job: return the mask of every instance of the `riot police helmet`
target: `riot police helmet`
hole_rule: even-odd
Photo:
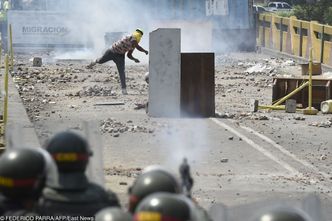
[[[42,153],[35,148],[22,148],[18,149],[8,149],[1,155],[0,160],[0,192],[5,196],[9,198],[16,199],[35,198],[39,197],[41,191],[45,183],[46,169],[46,160]]]
[[[174,193],[180,193],[181,189],[179,183],[177,179],[173,174],[162,167],[158,166],[150,166],[145,169],[138,177],[133,184],[129,189],[129,212],[133,213],[139,202],[147,196],[153,193],[161,192]]]
[[[303,211],[294,208],[288,207],[277,207],[275,208],[271,208],[264,212],[262,212],[251,221],[310,221],[307,216]]]
[[[59,172],[84,172],[87,166],[91,152],[88,145],[87,141],[82,137],[78,134],[70,131],[66,131],[58,133],[52,137],[46,146],[47,151],[51,154],[57,165]]]
[[[134,214],[134,221],[151,221],[170,220],[183,221],[187,221],[191,220],[191,216],[190,207],[187,202],[182,195],[178,194],[166,193],[156,193],[152,194],[141,201],[137,207]]]
[[[101,210],[95,215],[95,221],[132,221],[132,217],[130,213],[124,211],[120,208],[114,207],[109,207]]]

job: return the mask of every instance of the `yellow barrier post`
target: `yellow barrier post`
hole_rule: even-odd
[[[313,50],[314,49],[310,48],[309,61],[309,82],[308,99],[308,106],[307,108],[303,110],[303,114],[308,115],[315,115],[319,112],[313,107],[312,106],[312,74],[313,56]]]
[[[2,41],[0,41],[0,68],[2,68],[2,64],[1,66],[2,62]]]
[[[6,55],[5,58],[5,63],[4,88],[4,101],[3,114],[3,118],[1,122],[2,123],[0,129],[0,155],[5,149],[5,132],[7,123],[8,115],[8,76],[9,72],[8,67],[8,55]]]
[[[296,94],[297,93],[305,87],[309,85],[309,82],[307,82],[303,83],[300,87],[297,88],[287,95],[274,104],[272,105],[274,106],[278,106],[288,99],[289,98]]]
[[[8,56],[6,53],[5,58],[5,72],[4,87],[5,91],[4,102],[3,119],[4,125],[4,131],[5,129],[7,124],[8,112],[8,83],[9,67],[8,60]]]
[[[10,45],[9,43],[10,47],[10,70],[13,70],[14,60],[13,47],[12,42],[13,44],[12,35],[12,27],[10,23],[9,27],[9,31],[10,37],[9,35],[10,39],[9,37]]]

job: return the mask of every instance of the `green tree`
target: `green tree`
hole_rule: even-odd
[[[328,25],[332,25],[332,7],[330,7],[325,11],[324,15],[324,19],[325,23],[330,24]]]
[[[321,0],[319,1],[310,1],[310,3],[306,2],[307,3],[302,3],[294,7],[294,14],[298,19],[310,21],[314,20],[319,22],[325,24],[327,23],[332,24],[332,18],[331,20],[332,15],[331,13],[332,1],[330,0]]]

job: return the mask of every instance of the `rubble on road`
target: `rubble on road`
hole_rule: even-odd
[[[245,70],[245,73],[252,74],[269,74],[273,72],[274,70],[274,68],[268,65],[260,63],[257,64]]]
[[[142,126],[136,125],[130,120],[127,121],[127,123],[123,123],[112,118],[108,118],[107,120],[102,121],[100,125],[100,129],[102,133],[110,133],[114,136],[112,137],[119,137],[120,135],[121,134],[126,132],[141,133],[154,133],[155,129],[149,128]]]
[[[332,119],[329,120],[321,122],[315,122],[309,123],[309,126],[320,127],[324,128],[328,128],[332,127]]]
[[[216,113],[215,116],[216,118],[220,118],[231,119],[235,117],[235,114],[227,113]]]
[[[229,159],[225,158],[223,159],[221,159],[220,162],[223,163],[228,163]]]
[[[299,116],[294,116],[294,119],[300,121],[304,121],[305,119],[305,117]]]
[[[217,118],[231,119],[240,120],[269,120],[269,117],[263,114],[258,113],[246,112],[242,112],[240,113],[216,113],[215,116]]]
[[[146,102],[142,103],[135,103],[135,108],[133,109],[137,110],[142,109],[146,109],[148,107],[148,103]]]
[[[114,91],[113,91],[111,87],[104,87],[97,85],[93,85],[95,86],[87,86],[83,87],[83,89],[75,93],[74,96],[84,97],[85,96],[115,96],[118,94]],[[69,96],[71,95],[73,94],[69,94]]]
[[[103,139],[107,140],[105,147],[110,147],[109,141],[112,140],[112,150],[127,139],[146,138],[159,139],[159,135],[171,138],[178,135],[177,131],[182,128],[174,128],[168,120],[151,118],[145,115],[142,110],[138,111],[132,109],[143,109],[148,98],[148,85],[144,80],[145,73],[149,71],[147,64],[126,66],[127,89],[130,95],[124,96],[118,93],[122,90],[115,64],[98,65],[92,70],[85,70],[85,64],[51,63],[43,58],[44,63],[42,67],[31,67],[31,62],[18,61],[15,66],[13,77],[32,123],[36,126],[37,135],[44,140],[50,137],[55,122],[60,122],[67,126],[81,120],[98,120]],[[273,80],[274,76],[286,76],[301,75],[301,69],[292,60],[251,53],[236,53],[238,54],[215,55],[215,99],[216,111],[222,112],[215,115],[222,121],[230,120],[229,124],[239,127],[244,126],[259,132],[271,139],[295,155],[319,167],[330,167],[332,158],[328,156],[331,148],[328,142],[329,129],[324,128],[331,128],[330,115],[307,116],[303,118],[301,114],[288,114],[283,111],[258,110],[255,114],[251,112],[249,106],[249,99],[259,100],[259,103],[268,105],[272,103],[271,97]],[[136,167],[136,162],[130,162],[125,168],[119,167],[106,169],[105,174],[112,176],[121,176],[134,177],[141,173],[141,169]],[[240,137],[229,134],[224,139],[230,145],[247,145],[245,140]],[[215,161],[224,166],[234,163],[224,155],[220,155]],[[95,106],[94,104],[119,103],[118,96],[125,105],[114,105],[110,107]],[[295,177],[295,182],[305,183],[309,178]],[[107,150],[106,156],[114,160],[117,156]],[[119,184],[125,185],[128,180],[120,179]],[[326,150],[318,151],[314,147],[328,148]],[[215,170],[207,174],[213,177]],[[124,118],[123,113],[128,113],[128,118]],[[234,174],[230,170],[227,175]],[[286,180],[282,176],[279,180]],[[119,165],[119,161],[113,165]],[[141,153],[142,149],[136,152]]]
[[[106,168],[104,169],[105,175],[114,176],[119,176],[134,177],[134,178],[141,174],[142,170],[142,168],[134,168],[124,169],[120,167],[114,167],[110,168]]]

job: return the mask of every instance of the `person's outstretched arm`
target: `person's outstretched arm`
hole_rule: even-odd
[[[137,42],[138,41],[134,41],[134,44],[135,48],[136,48],[140,51],[145,53],[147,56],[148,52],[148,51],[141,47]]]
[[[136,58],[134,58],[132,54],[134,50],[130,50],[129,52],[128,50],[127,56],[128,58],[136,62],[137,63],[141,62]]]

